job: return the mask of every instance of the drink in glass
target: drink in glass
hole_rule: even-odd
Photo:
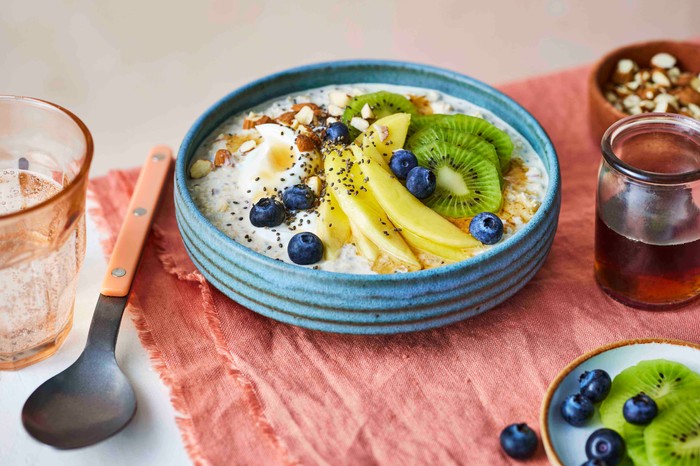
[[[57,350],[71,329],[77,278],[85,253],[85,202],[87,175],[93,152],[92,139],[85,125],[69,111],[55,105],[35,99],[0,95],[0,369],[17,369],[46,358]]]

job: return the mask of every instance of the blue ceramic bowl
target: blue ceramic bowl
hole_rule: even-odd
[[[551,141],[534,117],[502,93],[478,81],[454,72],[422,65],[399,62],[362,60],[324,63],[306,66],[274,74],[238,89],[215,104],[198,119],[186,135],[178,154],[175,179],[175,201],[178,225],[185,245],[193,261],[209,282],[230,298],[258,313],[286,323],[324,331],[359,334],[386,334],[421,330],[441,326],[462,320],[490,309],[512,296],[528,282],[542,265],[550,249],[556,230],[560,205],[560,178],[557,157]],[[401,274],[379,275],[356,275],[315,270],[277,261],[253,251],[229,238],[206,219],[194,203],[186,187],[187,169],[197,148],[205,138],[230,116],[274,98],[320,86],[361,82],[374,82],[430,88],[474,103],[489,110],[512,126],[529,141],[542,160],[549,177],[549,183],[543,203],[531,221],[514,235],[486,252],[461,262],[433,269]]]

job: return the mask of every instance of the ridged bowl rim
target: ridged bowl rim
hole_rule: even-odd
[[[457,271],[479,266],[516,245],[543,221],[546,215],[556,213],[556,204],[561,183],[559,165],[555,149],[548,135],[536,118],[514,100],[496,89],[478,80],[454,71],[428,65],[401,61],[379,60],[345,60],[316,63],[288,69],[265,76],[236,89],[214,103],[195,121],[186,134],[180,146],[176,160],[175,181],[176,193],[189,211],[194,214],[196,221],[211,234],[216,236],[247,258],[279,273],[299,274],[311,280],[334,279],[377,283],[403,281],[407,279],[427,279],[450,274]],[[515,116],[523,119],[525,124],[543,144],[544,153],[536,152],[548,167],[548,184],[542,204],[530,221],[512,236],[486,251],[466,260],[434,268],[399,274],[356,274],[326,271],[303,267],[274,259],[257,252],[230,238],[212,224],[195,205],[187,187],[187,168],[192,157],[201,143],[210,133],[200,134],[203,127],[207,126],[210,119],[216,118],[214,129],[234,114],[228,112],[224,117],[215,118],[220,110],[242,95],[253,92],[289,77],[300,76],[330,68],[356,71],[361,67],[372,68],[388,68],[398,72],[407,69],[462,84],[501,102]],[[483,107],[503,118],[491,108]],[[285,92],[277,97],[289,94]]]

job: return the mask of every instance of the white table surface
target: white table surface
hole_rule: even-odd
[[[26,433],[21,423],[20,414],[24,402],[36,387],[74,362],[83,349],[106,263],[94,225],[88,216],[86,259],[79,279],[73,327],[63,345],[55,355],[46,360],[18,371],[0,371],[0,465],[42,466],[123,465],[137,466],[144,465],[164,465],[173,466],[190,464],[182,443],[175,421],[176,414],[169,401],[168,391],[150,364],[148,355],[141,345],[128,312],[124,314],[117,343],[116,355],[118,363],[132,383],[136,394],[138,406],[135,417],[125,429],[113,437],[97,445],[77,450],[61,451],[37,442]]]

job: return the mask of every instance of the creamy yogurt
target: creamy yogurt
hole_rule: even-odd
[[[504,222],[504,239],[512,235],[530,220],[544,198],[548,180],[542,161],[526,139],[506,123],[487,110],[466,101],[429,89],[381,84],[352,84],[328,86],[295,93],[265,103],[230,118],[217,128],[199,147],[193,159],[214,161],[218,150],[236,148],[249,139],[258,142],[250,151],[231,150],[231,160],[201,178],[188,180],[188,187],[195,203],[212,224],[234,240],[249,248],[274,259],[292,263],[287,254],[287,245],[292,236],[303,231],[315,232],[319,216],[315,210],[298,212],[287,222],[273,228],[256,228],[249,221],[250,208],[258,199],[283,192],[286,188],[303,182],[321,163],[319,153],[299,151],[295,144],[296,133],[293,129],[276,125],[260,125],[254,129],[243,130],[244,121],[251,113],[275,118],[288,111],[294,104],[311,102],[323,107],[328,106],[330,93],[338,91],[354,96],[382,90],[405,95],[426,96],[434,113],[454,114],[459,113],[482,117],[507,133],[513,141],[512,168],[506,175],[502,210],[498,213]],[[351,273],[374,273],[371,262],[357,254],[354,244],[346,244],[336,259],[322,261],[310,267],[328,271]],[[265,157],[274,170],[261,169],[260,159]]]

